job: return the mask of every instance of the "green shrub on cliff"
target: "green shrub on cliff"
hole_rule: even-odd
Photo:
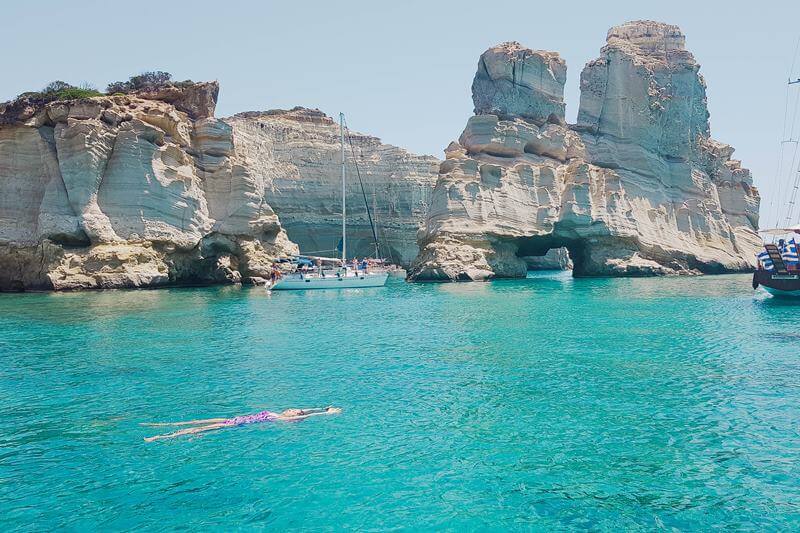
[[[170,73],[162,71],[149,71],[133,76],[127,81],[119,81],[110,83],[105,91],[109,94],[120,93],[128,93],[136,91],[154,91],[172,84],[171,79],[172,77]]]
[[[55,93],[56,100],[61,100],[84,99],[103,95],[104,94],[92,88],[78,87],[70,87]]]
[[[20,94],[16,100],[24,100],[36,101],[45,103],[60,100],[69,100],[84,99],[103,95],[89,84],[83,84],[79,87],[74,86],[62,81],[58,80],[52,82],[39,92],[28,92]]]
[[[99,91],[94,87],[86,83],[76,86],[60,80],[53,81],[41,90],[22,93],[9,103],[16,102],[18,106],[31,105],[40,105],[59,100],[80,100],[98,96],[109,95],[117,96],[137,92],[155,91],[167,87],[187,88],[195,83],[189,80],[174,82],[170,73],[162,71],[148,71],[131,77],[128,81],[121,82],[114,82],[108,85],[105,93]]]

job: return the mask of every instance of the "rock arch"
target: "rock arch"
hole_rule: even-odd
[[[678,27],[651,21],[635,21],[611,28],[599,58],[588,63],[581,74],[581,102],[576,125],[565,124],[563,94],[566,65],[557,53],[528,49],[517,43],[504,43],[487,50],[480,58],[472,88],[475,110],[458,142],[447,147],[420,240],[420,252],[409,273],[410,280],[474,280],[525,276],[524,253],[563,245],[570,250],[576,276],[619,276],[740,271],[753,269],[760,240],[757,234],[759,196],[749,171],[730,157],[734,149],[711,138],[704,81]]]

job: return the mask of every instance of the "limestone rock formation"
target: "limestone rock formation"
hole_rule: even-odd
[[[559,248],[550,248],[544,255],[536,256],[528,256],[522,257],[526,264],[528,271],[553,270],[572,270],[573,264],[569,256],[568,251],[564,246]]]
[[[576,126],[563,124],[564,62],[554,53],[526,49],[517,43],[504,43],[482,54],[472,88],[476,115],[470,118],[459,140],[447,147],[420,242],[421,251],[410,272],[411,279],[446,281],[525,276],[527,256],[543,255],[550,248],[567,247],[574,264],[574,275],[641,275],[730,272],[752,269],[760,240],[757,235],[759,196],[749,171],[731,158],[734,149],[711,138],[704,82],[692,54],[684,48],[684,37],[677,27],[650,21],[634,21],[611,29],[600,57],[587,64],[581,76],[581,103]]]
[[[299,245],[301,252],[335,256],[341,236],[341,220],[340,133],[338,123],[320,111],[298,107],[291,110],[240,113],[224,121],[232,128],[237,154],[252,173],[262,179],[266,200],[278,215],[290,239]],[[418,255],[417,234],[423,224],[438,171],[439,160],[431,156],[418,156],[367,135],[351,132],[352,149],[347,145],[346,156],[348,177],[347,186],[348,256],[366,256],[374,254],[373,240],[364,200],[365,194],[377,226],[381,255],[406,267]],[[359,173],[364,185],[363,194],[358,179]]]
[[[215,82],[208,82],[192,83],[182,82],[178,85],[169,84],[155,90],[139,92],[138,96],[142,98],[164,102],[174,105],[177,110],[184,112],[192,119],[213,118],[219,91],[219,84]]]
[[[44,103],[22,99],[0,107],[0,290],[136,287],[188,283],[212,283],[266,275],[273,257],[296,252],[265,199],[262,181],[234,151],[232,127],[213,117],[218,89],[216,82],[167,88],[157,92]]]
[[[528,49],[515,42],[507,42],[487,50],[480,58],[472,89],[476,114],[492,114],[504,118],[517,116],[529,119],[541,125],[546,119],[559,124],[564,122],[565,105],[563,99],[563,87],[566,80],[566,63],[557,53]]]

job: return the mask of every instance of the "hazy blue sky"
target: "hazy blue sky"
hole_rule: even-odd
[[[577,111],[579,73],[585,63],[597,56],[609,27],[630,20],[649,18],[679,25],[687,36],[687,45],[700,63],[707,82],[713,137],[736,146],[736,154],[752,171],[764,197],[761,215],[766,216],[775,189],[778,143],[783,125],[786,83],[800,29],[800,1],[761,2],[645,1],[540,2],[480,1],[256,1],[116,2],[70,0],[29,2],[5,0],[1,9],[3,54],[0,101],[59,79],[74,83],[86,81],[100,87],[144,70],[167,70],[177,79],[220,80],[219,117],[241,111],[302,106],[319,108],[332,115],[344,110],[352,127],[413,151],[441,156],[444,146],[458,137],[472,111],[470,87],[479,55],[491,45],[514,39],[529,47],[559,51],[568,63],[567,118],[573,122]],[[795,66],[794,78],[800,77],[800,65]]]

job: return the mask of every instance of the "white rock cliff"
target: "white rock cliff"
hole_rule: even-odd
[[[334,255],[341,233],[340,145],[338,124],[319,111],[299,108],[288,111],[249,112],[226,119],[213,118],[218,88],[216,82],[165,87],[145,92],[47,103],[23,98],[0,106],[0,290],[31,290],[134,287],[237,282],[267,277],[275,258],[299,252]],[[364,193],[376,219],[381,255],[406,266],[418,255],[417,235],[425,219],[440,161],[430,156],[418,156],[361,133],[350,133],[353,149],[348,148],[348,255],[372,255],[373,241],[364,201]],[[359,172],[364,184],[363,194],[358,180]]]
[[[0,108],[0,290],[139,287],[177,284],[228,282],[267,275],[273,258],[296,251],[263,196],[264,185],[233,150],[232,128],[213,116],[218,88],[215,83],[168,88],[157,93],[99,97],[41,104],[23,99]]]
[[[299,245],[301,252],[322,255],[337,255],[336,248],[341,238],[341,177],[340,132],[338,123],[320,111],[297,107],[289,111],[280,110],[240,113],[224,121],[232,127],[237,153],[246,159],[248,168],[263,178],[266,199],[278,215],[290,239]],[[439,160],[431,156],[419,156],[397,147],[385,144],[375,137],[349,131],[345,156],[347,172],[347,244],[349,256],[374,256],[373,238],[364,201],[365,195],[376,225],[381,256],[405,266],[409,265],[418,254],[417,235],[425,220],[432,191],[438,175]],[[364,186],[363,192],[358,180],[360,176]]]
[[[731,157],[732,147],[711,139],[704,81],[678,27],[651,21],[636,21],[612,28],[599,58],[587,64],[581,75],[581,100],[577,125],[565,125],[563,95],[566,66],[556,53],[526,49],[517,43],[503,43],[482,54],[473,86],[474,112],[459,140],[447,147],[420,242],[421,251],[409,275],[412,279],[437,281],[524,277],[527,266],[524,257],[541,256],[550,248],[567,247],[578,276],[731,272],[752,269],[760,240],[757,236],[759,196],[749,172]]]
[[[757,235],[759,196],[749,172],[731,157],[734,149],[711,138],[704,81],[678,27],[640,20],[612,28],[599,58],[587,64],[581,76],[581,102],[576,125],[565,124],[563,93],[567,67],[557,53],[532,50],[512,42],[493,47],[481,56],[472,89],[475,112],[458,141],[447,147],[445,161],[413,154],[360,133],[352,133],[353,149],[348,162],[349,251],[352,256],[372,254],[372,240],[363,199],[364,192],[376,216],[382,255],[411,268],[412,280],[474,280],[524,276],[527,268],[573,265],[575,275],[642,275],[739,271],[752,268],[760,241]],[[306,109],[245,113],[226,119],[214,119],[217,83],[188,83],[130,94],[45,103],[28,97],[0,105],[0,290],[107,288],[238,282],[266,276],[275,258],[296,252],[334,254],[340,231],[339,125],[319,111]],[[363,194],[352,162],[357,161],[364,184]]]

